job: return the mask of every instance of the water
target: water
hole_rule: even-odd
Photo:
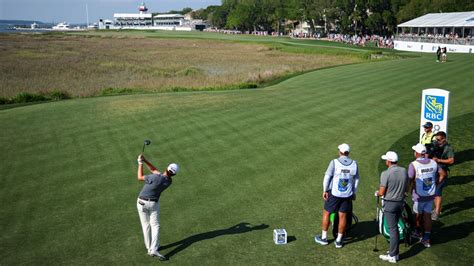
[[[0,33],[4,33],[33,32],[44,32],[46,31],[40,29],[36,30],[31,30],[31,23],[24,23],[18,24],[6,23],[0,22]],[[38,27],[43,28],[51,28],[55,25],[51,24],[48,24],[44,23],[43,24],[39,24]],[[16,26],[24,27],[27,29],[23,30],[17,30],[11,29]],[[83,24],[70,24],[71,28],[78,26],[85,27],[85,25]]]
[[[13,25],[2,23],[0,23],[0,33],[9,32],[14,32],[14,31],[7,29],[14,26]]]

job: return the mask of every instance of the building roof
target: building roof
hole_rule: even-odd
[[[467,12],[462,12],[440,13],[430,13],[425,15],[403,23],[399,24],[398,27],[474,27],[474,11]]]
[[[146,18],[150,19],[152,18],[152,14],[148,14],[130,13],[115,13],[114,16],[114,18],[130,18],[137,19],[141,18],[145,19]]]
[[[184,18],[184,16],[180,14],[161,14],[154,16],[154,18]]]

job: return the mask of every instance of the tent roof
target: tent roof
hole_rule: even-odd
[[[440,13],[430,13],[425,15],[403,23],[399,24],[398,27],[474,27],[474,11],[467,12],[462,12]]]

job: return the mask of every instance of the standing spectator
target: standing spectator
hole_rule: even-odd
[[[432,226],[431,213],[433,206],[433,202],[436,189],[436,185],[438,182],[438,174],[441,181],[444,177],[442,169],[437,164],[434,160],[425,157],[426,151],[425,145],[419,143],[412,147],[415,152],[416,160],[410,163],[408,170],[409,184],[409,191],[412,191],[413,209],[416,215],[416,231],[414,235],[421,238],[421,243],[427,248],[431,247],[430,239]],[[421,227],[423,227],[423,233],[421,236]]]
[[[440,61],[441,53],[441,48],[439,45],[438,48],[436,52],[437,57],[437,61],[435,62],[439,62]]]
[[[427,150],[427,154],[431,156],[433,151],[433,142],[434,134],[432,130],[433,128],[433,124],[430,122],[426,122],[423,126],[425,132],[423,133],[419,142],[425,145]]]
[[[383,207],[385,216],[389,227],[390,235],[390,247],[387,255],[380,255],[379,258],[392,263],[396,263],[399,259],[399,235],[398,222],[402,214],[405,202],[405,192],[407,191],[408,179],[407,171],[405,168],[398,166],[398,154],[392,151],[388,151],[386,154],[381,156],[388,168],[381,173],[379,190],[375,191],[375,196],[383,196]]]
[[[165,256],[161,255],[158,251],[160,245],[159,241],[160,215],[160,194],[172,184],[172,177],[178,172],[178,165],[173,163],[169,165],[164,173],[162,173],[140,154],[137,159],[138,165],[137,178],[145,183],[141,191],[137,200],[137,207],[143,231],[145,245],[149,256],[157,257],[161,260],[166,260]],[[152,173],[145,176],[143,173],[143,164],[144,162]]]
[[[445,47],[443,48],[442,49],[442,53],[441,58],[442,56],[442,62],[446,62],[447,60],[447,48]]]
[[[442,193],[443,189],[447,184],[447,178],[449,174],[449,166],[454,164],[454,150],[451,145],[447,142],[446,135],[445,131],[439,131],[435,136],[435,142],[434,146],[433,159],[442,169],[446,177],[441,181],[437,187],[434,202],[435,208],[432,214],[432,220],[437,220],[441,212],[442,202]]]
[[[339,152],[339,158],[331,161],[325,173],[323,184],[323,200],[325,201],[322,219],[322,234],[315,236],[315,242],[324,245],[328,245],[327,234],[329,226],[330,213],[338,212],[339,220],[337,237],[335,243],[335,248],[342,248],[343,244],[342,240],[346,227],[347,215],[352,213],[352,200],[355,200],[359,179],[358,166],[356,161],[349,158],[350,146],[344,143],[338,146]]]

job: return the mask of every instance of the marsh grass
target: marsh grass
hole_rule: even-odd
[[[316,53],[309,48],[287,47],[281,44],[228,41],[209,39],[192,39],[148,38],[144,35],[137,34],[129,35],[116,35],[109,33],[102,35],[28,34],[10,34],[0,35],[0,96],[6,98],[11,98],[22,92],[35,93],[44,93],[54,90],[62,91],[73,97],[84,97],[115,93],[122,90],[127,93],[140,92],[158,92],[167,91],[251,88],[276,79],[293,74],[330,66],[360,62],[366,59],[358,55],[343,53]]]

